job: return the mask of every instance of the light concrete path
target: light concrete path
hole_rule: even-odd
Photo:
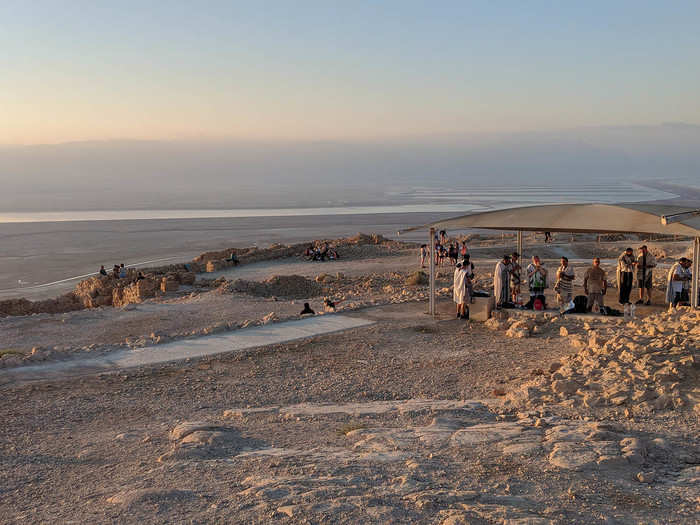
[[[332,314],[241,329],[231,332],[172,342],[143,348],[119,350],[103,356],[24,366],[4,370],[0,370],[0,385],[19,382],[67,377],[92,373],[104,372],[200,357],[270,345],[327,334],[373,324],[372,320]]]

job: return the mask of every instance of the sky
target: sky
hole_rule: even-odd
[[[290,1],[220,2],[160,1],[3,1],[0,5],[0,144],[21,145],[121,139],[156,140],[209,140],[380,141],[466,134],[529,132],[592,126],[653,125],[668,122],[700,123],[700,1],[594,1],[578,2],[510,1]]]

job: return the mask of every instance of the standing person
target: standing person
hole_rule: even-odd
[[[512,261],[511,264],[510,285],[511,291],[512,302],[516,304],[521,304],[522,300],[520,296],[521,292],[521,267],[519,263],[519,255],[517,252],[513,252],[511,256]]]
[[[552,242],[553,239],[552,238],[551,232],[545,232],[545,238],[544,240],[545,244],[548,243]]]
[[[463,259],[467,256],[468,252],[467,244],[466,240],[464,240],[461,245],[460,254]]]
[[[687,261],[686,257],[682,257],[675,263],[674,263],[669,271],[667,278],[666,301],[670,306],[675,307],[684,300],[684,286],[688,276],[686,271]]]
[[[458,254],[458,250],[456,246],[452,243],[450,243],[448,249],[448,256],[452,264],[455,265],[457,264]]]
[[[569,266],[567,257],[561,257],[561,263],[556,275],[557,279],[555,290],[557,294],[557,299],[560,306],[568,304],[573,299],[573,282],[575,277],[573,268]]]
[[[650,305],[651,303],[652,291],[653,284],[652,271],[656,266],[656,261],[654,256],[648,250],[647,246],[644,245],[639,248],[639,254],[636,260],[637,277],[639,289],[639,300],[635,303],[639,305],[643,304]],[[645,289],[647,293],[647,299],[645,304],[644,300],[644,293]]]
[[[681,301],[688,303],[690,302],[691,294],[692,272],[692,260],[686,258],[682,266],[684,271],[683,274],[684,275],[683,288],[681,294]]]
[[[457,318],[459,319],[464,318],[465,312],[464,308],[466,293],[465,281],[466,273],[463,269],[461,263],[457,263],[454,271],[453,284],[453,299],[456,305],[457,311]]]
[[[627,248],[624,253],[619,256],[617,267],[617,279],[619,291],[619,302],[621,305],[630,304],[630,296],[633,285],[633,274],[636,262],[632,248]]]
[[[446,230],[442,230],[439,232],[439,236],[440,244],[443,245],[446,243],[447,239],[446,235]]]
[[[587,310],[592,311],[595,303],[600,311],[604,306],[604,298],[607,288],[606,272],[600,266],[600,258],[594,258],[592,267],[588,268],[585,274],[583,283],[584,291],[587,296]]]
[[[428,248],[426,244],[422,244],[420,247],[420,262],[421,268],[425,268],[425,260],[428,255]]]
[[[475,274],[474,271],[474,264],[470,262],[470,257],[467,253],[462,262],[462,267],[465,273],[466,300],[465,304],[471,304],[472,300],[473,292],[473,286]],[[469,315],[469,308],[467,305],[466,310],[467,319]]]
[[[546,267],[542,266],[540,258],[536,255],[532,257],[532,261],[526,269],[527,275],[530,299],[527,307],[532,307],[537,296],[544,298],[544,291],[546,287],[547,279],[547,272]]]
[[[510,301],[510,291],[509,287],[510,283],[510,256],[504,254],[502,260],[498,262],[494,270],[493,282],[495,299],[497,308],[501,308]]]
[[[104,266],[105,265],[101,265],[99,272],[99,274],[103,276],[107,276],[107,272]]]

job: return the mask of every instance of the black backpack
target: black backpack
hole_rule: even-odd
[[[583,295],[579,295],[574,297],[573,301],[575,306],[574,309],[574,313],[587,313],[587,297]]]

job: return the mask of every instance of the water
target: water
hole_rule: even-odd
[[[114,264],[123,263],[129,266],[142,266],[189,260],[203,251],[245,246],[300,242],[316,238],[335,238],[362,232],[393,236],[398,230],[455,215],[519,205],[566,202],[613,202],[673,198],[672,194],[630,183],[617,182],[606,185],[603,192],[600,184],[581,184],[574,187],[498,186],[465,189],[419,188],[387,195],[387,204],[377,205],[299,208],[209,210],[139,210],[0,213],[0,298],[23,296],[31,298],[49,297],[70,290],[78,280],[94,274],[104,264],[108,270]]]

